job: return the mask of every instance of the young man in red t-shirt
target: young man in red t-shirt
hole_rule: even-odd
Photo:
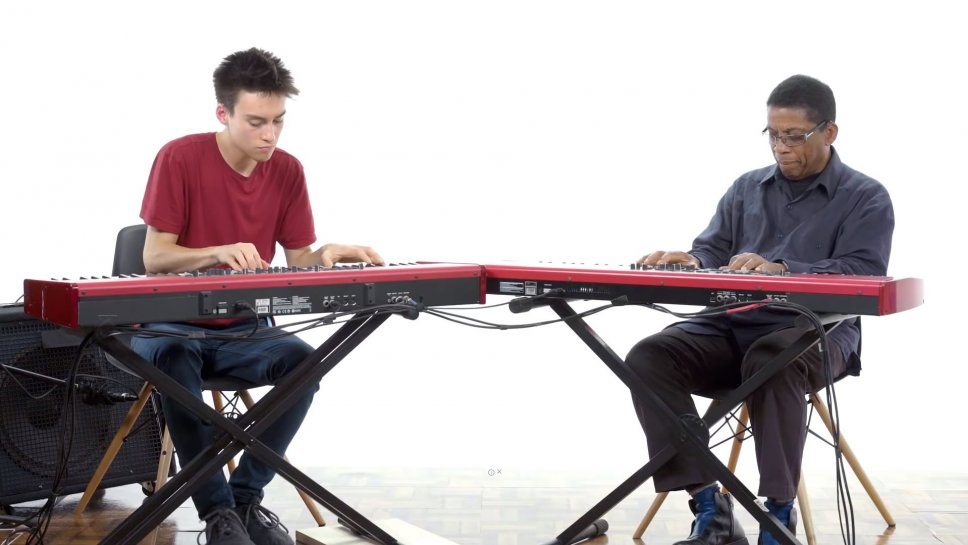
[[[145,269],[150,273],[174,273],[216,267],[238,270],[266,268],[272,260],[277,242],[283,247],[288,266],[301,267],[349,261],[382,264],[380,256],[369,247],[328,243],[313,251],[310,245],[316,241],[313,218],[302,165],[294,157],[276,147],[283,123],[287,98],[298,94],[291,75],[276,55],[254,48],[228,55],[213,73],[217,101],[216,116],[224,127],[220,132],[185,136],[168,143],[159,152],[152,167],[140,215],[148,226],[144,250]],[[151,330],[171,331],[176,336],[134,337],[132,348],[201,398],[202,377],[228,376],[258,385],[276,384],[313,350],[308,344],[292,335],[252,342],[188,337],[194,331],[230,333],[252,330],[252,320],[232,323],[196,324],[175,323],[151,324]],[[220,471],[211,477],[193,496],[209,545],[291,545],[293,541],[275,515],[262,506],[263,489],[275,473],[257,458],[243,454],[228,482]],[[163,397],[162,407],[182,465],[186,464],[210,444],[214,427],[172,400]],[[315,391],[310,391],[259,438],[267,446],[282,455],[307,414]]]

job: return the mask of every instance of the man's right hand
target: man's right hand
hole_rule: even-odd
[[[650,266],[674,264],[684,264],[693,266],[697,268],[701,267],[699,260],[690,254],[680,251],[655,251],[642,257],[638,261],[639,264]]]
[[[262,259],[254,244],[240,242],[234,244],[215,247],[215,256],[219,264],[223,264],[237,271],[245,269],[268,269],[269,263]]]

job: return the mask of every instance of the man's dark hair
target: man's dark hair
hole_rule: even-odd
[[[216,98],[229,112],[233,113],[240,91],[268,94],[279,94],[288,97],[299,95],[299,90],[295,87],[291,74],[278,57],[267,51],[253,47],[247,50],[237,52],[225,57],[220,65],[215,70],[213,76]]]
[[[836,106],[834,96],[830,87],[817,79],[803,75],[794,75],[781,82],[771,93],[767,101],[767,107],[790,108],[799,108],[805,110],[809,119],[815,123],[819,123],[823,121],[836,121]]]

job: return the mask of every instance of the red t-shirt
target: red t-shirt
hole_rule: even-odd
[[[197,248],[247,242],[254,244],[262,258],[271,263],[277,242],[287,249],[303,248],[315,242],[315,228],[302,164],[294,157],[278,147],[268,161],[258,163],[248,178],[234,171],[225,161],[218,148],[215,132],[185,136],[168,143],[159,151],[151,170],[143,201],[140,217],[149,225],[161,231],[178,235],[178,245]]]

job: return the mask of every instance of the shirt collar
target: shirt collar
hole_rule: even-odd
[[[826,166],[813,183],[814,186],[823,186],[828,195],[832,197],[839,184],[844,167],[835,148],[831,147],[831,156]],[[764,176],[759,182],[760,185],[775,182],[779,167],[775,164],[765,172]]]

